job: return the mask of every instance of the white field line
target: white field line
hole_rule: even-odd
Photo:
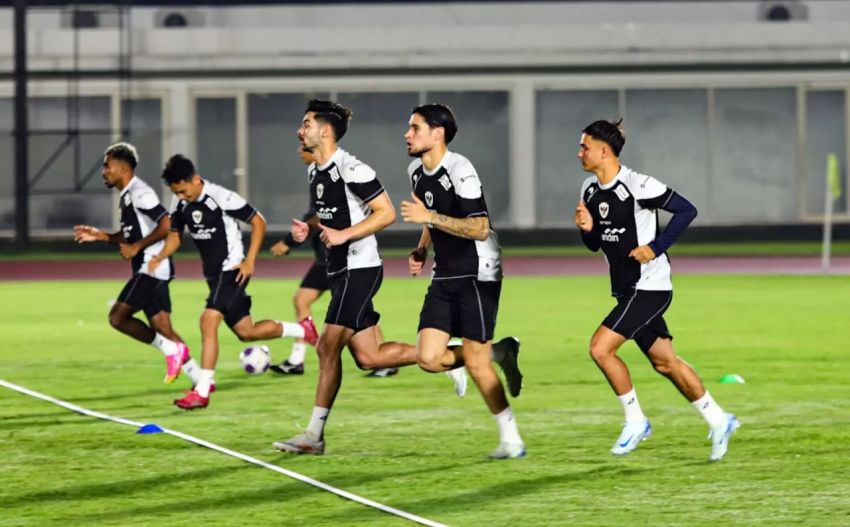
[[[276,472],[347,499],[411,521],[419,524],[434,527],[446,527],[445,525],[374,501],[340,489],[290,470],[270,464],[252,457],[178,431],[160,427],[164,433],[224,454],[262,467]],[[11,390],[52,403],[77,413],[138,428],[145,424],[87,409],[0,379],[0,385]]]

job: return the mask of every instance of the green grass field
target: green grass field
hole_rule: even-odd
[[[810,241],[789,240],[785,241],[699,242],[682,242],[676,244],[675,255],[680,256],[821,256],[822,246],[820,240]],[[58,250],[47,247],[38,249],[20,250],[0,245],[0,261],[18,261],[115,260],[117,252],[114,247],[102,244],[79,247],[75,246],[73,250]],[[508,256],[561,256],[594,258],[599,256],[588,251],[578,238],[563,240],[571,245],[531,246],[503,246],[503,255]],[[850,255],[850,241],[836,239],[832,245],[832,254],[836,256]],[[384,257],[407,257],[410,248],[382,248],[381,253]],[[309,249],[303,248],[292,253],[286,259],[313,259],[313,254]],[[173,256],[178,259],[196,259],[197,255],[194,251],[181,250]],[[265,250],[260,254],[260,258],[274,258]],[[267,241],[266,245],[271,245],[272,241]],[[274,241],[278,238],[270,237]],[[419,238],[412,238],[412,242]]]
[[[308,374],[300,378],[250,377],[240,371],[237,356],[242,345],[223,329],[217,392],[207,410],[184,414],[170,403],[188,383],[182,378],[169,387],[161,384],[164,367],[160,353],[116,333],[106,322],[107,303],[121,290],[119,281],[0,283],[0,378],[97,411],[175,429],[301,473],[362,496],[453,526],[621,525],[791,525],[850,526],[850,374],[849,334],[850,277],[722,277],[678,276],[675,301],[667,317],[679,353],[695,366],[720,404],[738,414],[743,425],[723,462],[708,464],[707,429],[696,411],[629,344],[621,354],[630,366],[643,407],[653,421],[654,436],[625,459],[607,453],[622,423],[621,408],[586,353],[588,338],[612,305],[605,277],[515,278],[505,281],[498,333],[522,336],[525,390],[513,403],[530,454],[526,459],[492,463],[485,456],[497,443],[496,425],[473,388],[463,400],[454,396],[450,379],[408,368],[392,379],[364,379],[348,356],[341,395],[329,419],[325,457],[297,457],[276,453],[270,443],[291,436],[307,424],[314,394],[316,359],[308,354]],[[131,427],[94,419],[0,388],[0,526],[59,526],[404,525],[410,523],[332,495],[286,477],[165,435],[136,435]],[[388,338],[412,340],[426,280],[387,279],[376,301]],[[176,326],[199,356],[197,321],[205,293],[202,281],[176,281],[172,289]],[[251,283],[255,316],[288,319],[295,281],[257,279]],[[270,342],[276,360],[288,355],[289,341]],[[747,384],[718,384],[725,373],[742,374]]]

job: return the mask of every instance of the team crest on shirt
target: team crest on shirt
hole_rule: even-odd
[[[451,187],[452,185],[450,179],[448,175],[444,175],[439,179],[439,183],[443,186],[444,189],[448,191]]]
[[[600,216],[604,219],[607,218],[609,211],[609,206],[607,202],[601,202],[598,207],[599,212]]]
[[[316,190],[317,198],[322,198],[324,187],[321,183],[316,186]]]
[[[193,220],[195,224],[199,224],[201,223],[203,219],[203,215],[202,211],[198,210],[194,210],[191,214]]]
[[[432,207],[434,198],[432,193],[428,190],[425,194],[425,201],[428,207]]]

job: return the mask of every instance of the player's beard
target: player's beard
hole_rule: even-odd
[[[423,155],[429,151],[429,149],[423,148],[415,149],[408,148],[408,153],[409,157],[421,158]]]

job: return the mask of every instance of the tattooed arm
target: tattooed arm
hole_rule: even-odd
[[[431,212],[429,223],[434,227],[440,230],[458,237],[483,241],[488,238],[490,230],[489,220],[487,216],[481,216],[466,218],[456,218],[441,214]]]
[[[430,225],[445,232],[462,238],[483,241],[488,238],[490,230],[489,220],[487,216],[478,216],[463,218],[457,218],[429,211],[425,205],[415,194],[411,194],[411,201],[403,201],[401,205],[401,212],[404,222]]]

